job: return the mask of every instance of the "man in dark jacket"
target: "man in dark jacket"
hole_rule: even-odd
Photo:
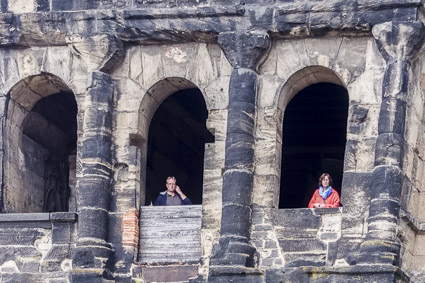
[[[166,179],[166,186],[167,190],[163,192],[161,192],[154,204],[156,206],[163,206],[184,205],[188,205],[192,204],[192,203],[189,198],[187,198],[185,194],[182,191],[179,186],[176,185],[176,178],[172,176],[171,176]]]

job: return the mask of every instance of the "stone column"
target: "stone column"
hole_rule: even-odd
[[[268,33],[260,31],[239,32],[227,32],[219,35],[218,42],[228,60],[234,69],[230,77],[227,131],[225,153],[225,167],[223,177],[222,202],[222,212],[220,236],[219,242],[214,248],[210,266],[227,266],[254,267],[254,259],[255,249],[249,242],[249,238],[251,222],[251,198],[253,182],[254,136],[256,97],[256,84],[257,78],[256,67],[260,59],[268,48],[270,43]],[[210,267],[210,277],[214,277],[214,272],[219,269]]]
[[[371,201],[368,222],[368,232],[365,240],[361,245],[358,263],[363,264],[377,263],[396,264],[400,250],[400,246],[397,236],[397,226],[399,215],[400,202],[403,174],[402,170],[404,139],[404,130],[406,111],[406,101],[408,88],[410,61],[422,45],[424,37],[424,25],[420,22],[389,22],[375,25],[372,32],[381,53],[387,63],[382,89],[382,99],[378,125],[378,135],[375,152],[375,167],[372,175],[371,188]]]
[[[111,256],[111,245],[107,242],[108,226],[108,217],[112,176],[111,153],[112,105],[113,87],[110,75],[96,70],[92,75],[92,82],[86,95],[85,109],[83,125],[83,138],[81,150],[81,177],[78,181],[77,191],[78,221],[78,236],[73,258],[73,270],[70,278],[72,282],[102,282],[107,262]]]

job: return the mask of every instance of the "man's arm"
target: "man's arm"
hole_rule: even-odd
[[[164,203],[164,199],[163,195],[160,194],[157,198],[154,204],[154,206],[162,206],[166,205],[166,199]]]
[[[192,203],[188,197],[187,199],[187,197],[182,191],[179,186],[176,186],[176,191],[179,195],[182,201],[183,206],[184,205],[188,205],[192,204]]]

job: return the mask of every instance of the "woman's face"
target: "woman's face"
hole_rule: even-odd
[[[322,186],[324,187],[328,187],[329,185],[329,178],[330,177],[326,176],[322,179]]]

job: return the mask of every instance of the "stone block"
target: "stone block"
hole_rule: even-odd
[[[63,11],[72,10],[73,8],[73,1],[68,1],[56,0],[52,0],[52,11]]]
[[[107,223],[108,215],[106,211],[98,209],[99,210],[93,209],[84,209],[80,207],[79,215],[78,232],[78,238],[91,237],[101,239],[105,239],[107,234],[107,230],[105,228],[105,223]]]
[[[195,53],[195,56],[190,56],[191,58],[189,65],[187,69],[188,75],[188,79],[197,85],[198,87],[203,88],[206,86],[210,85],[212,81],[216,79],[218,69],[217,71],[213,63],[215,58],[213,58],[207,45],[205,44],[199,44],[193,48],[197,51],[191,53],[191,55]],[[199,68],[200,65],[203,68]]]
[[[188,265],[186,266],[150,266],[142,267],[142,271],[143,279],[147,282],[166,282],[187,281],[190,277],[194,277],[198,275],[198,266],[194,265]]]
[[[276,231],[278,239],[289,238],[315,238],[320,227],[322,224],[321,217],[314,215],[312,209],[286,209],[284,210],[279,210],[275,220],[276,222]]]
[[[258,88],[258,101],[259,105],[261,108],[268,107],[275,107],[275,103],[276,99],[280,94],[279,90],[283,82],[281,78],[275,76],[274,74],[275,70],[273,70],[273,75],[265,76],[259,76],[258,79],[259,83]]]
[[[381,167],[376,167],[373,173],[371,180],[371,187],[372,191],[371,196],[373,198],[380,198],[380,194],[383,195],[381,198],[395,198],[397,201],[400,197],[402,185],[402,180],[401,171],[399,167],[395,166],[379,166]]]
[[[323,252],[327,250],[327,245],[323,242],[319,240],[315,239],[279,239],[279,243],[283,253],[304,252]]]
[[[215,80],[211,82],[208,86],[205,87],[204,91],[205,95],[205,99],[206,105],[208,110],[214,110],[227,109],[229,101],[228,94],[229,87],[230,77],[220,77]]]
[[[221,234],[239,235],[243,236],[248,237],[248,233],[250,228],[250,224],[248,220],[251,215],[251,208],[247,205],[233,204],[227,204],[223,205],[222,212],[223,215],[232,215],[232,218],[228,218],[222,219],[221,228]]]
[[[8,6],[7,10],[10,12],[18,14],[23,13],[31,13],[36,12],[36,10],[37,2],[34,0],[27,1],[19,0],[9,0],[8,2],[7,0]]]
[[[369,138],[371,139],[362,140],[361,142],[354,140],[347,140],[345,154],[344,163],[345,170],[349,172],[367,172],[373,170],[374,166],[374,158],[370,158],[371,154],[374,150],[376,142],[375,138]]]
[[[353,210],[360,210],[362,211],[367,210],[367,205],[370,201],[372,188],[370,187],[372,178],[372,174],[367,172],[363,173],[360,172],[358,173],[345,172],[343,177],[341,197],[341,203],[344,207],[344,209]]]
[[[324,266],[326,263],[326,253],[311,253],[305,252],[307,253],[285,253],[284,255],[285,263],[285,267],[289,268],[292,267],[313,266]]]
[[[264,244],[264,248],[267,249],[273,249],[277,248],[277,243],[273,240],[267,239]]]
[[[322,218],[322,225],[320,228],[318,235],[319,239],[326,242],[330,241],[334,241],[338,240],[341,236],[341,231],[342,215],[323,215]]]
[[[379,134],[376,144],[375,157],[375,165],[390,165],[401,166],[401,160],[403,145],[404,141],[402,135],[395,134],[391,133]]]
[[[53,243],[58,244],[70,244],[72,241],[72,223],[55,223],[53,224],[52,235],[52,239]]]
[[[425,244],[424,239],[425,241],[425,235],[416,235],[415,240],[414,247],[412,251],[413,256],[425,256]]]
[[[253,178],[252,173],[237,171],[226,171],[223,178],[223,187],[222,191],[223,199],[227,202],[231,202],[243,204],[249,204],[251,199],[251,193],[238,193],[244,191],[239,188],[252,188]]]
[[[391,98],[384,98],[382,102],[381,107],[379,118],[379,125],[378,129],[379,133],[392,133],[402,135],[404,131],[404,126],[406,107],[406,102],[399,99]]]
[[[13,229],[0,229],[0,243],[3,245],[13,245],[30,246],[34,245],[34,242],[46,234],[46,231],[41,229],[19,229],[21,228]]]

